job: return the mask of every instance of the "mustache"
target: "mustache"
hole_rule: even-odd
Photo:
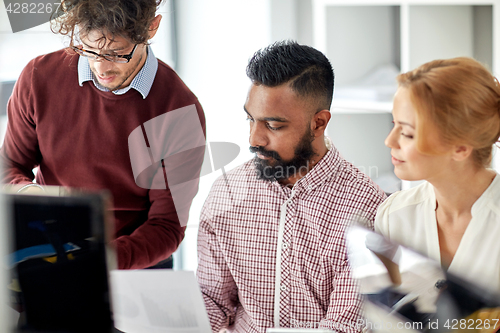
[[[108,76],[117,75],[120,73],[109,71],[104,73],[100,76]]]
[[[262,155],[267,157],[271,157],[277,160],[281,160],[281,158],[279,154],[277,152],[273,151],[269,151],[261,147],[258,147],[250,146],[249,149],[251,153],[258,153]]]
[[[121,74],[117,72],[110,70],[112,71],[106,71],[105,73],[101,73],[102,75],[100,76],[109,76],[113,75],[117,75]],[[99,73],[98,74],[94,67],[91,67],[91,71],[95,74],[93,75],[98,75]]]

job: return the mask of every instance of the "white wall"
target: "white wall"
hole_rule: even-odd
[[[410,13],[410,40],[412,41],[410,45],[410,68],[414,68],[426,62],[436,59],[442,59],[460,56],[465,56],[472,57],[474,54],[473,45],[473,8],[470,6],[412,6]]]
[[[270,4],[268,0],[255,0],[251,1],[241,0],[179,0],[177,9],[179,54],[177,70],[181,77],[198,97],[205,111],[207,127],[207,142],[231,142],[240,146],[240,154],[235,160],[225,167],[226,172],[253,157],[248,150],[248,125],[243,108],[250,82],[245,73],[247,62],[254,52],[270,43]],[[208,194],[213,181],[223,173],[220,169],[200,179],[200,189],[193,203],[185,239],[181,246],[182,257],[177,259],[177,265],[181,258],[184,269],[195,270],[197,265],[196,248],[197,230],[201,208]]]
[[[395,7],[389,6],[337,6],[328,8],[326,12],[327,17],[326,36],[328,42],[326,52],[333,66],[336,76],[336,87],[348,84],[355,83],[380,66],[392,64],[399,68],[399,57],[398,12]]]

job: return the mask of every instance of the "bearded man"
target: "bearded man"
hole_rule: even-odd
[[[344,234],[346,228],[353,219],[363,219],[372,228],[377,207],[386,197],[383,191],[353,165],[342,158],[324,132],[330,119],[330,107],[333,95],[334,75],[330,62],[322,53],[312,48],[289,41],[276,43],[256,53],[248,64],[247,73],[252,82],[244,107],[250,126],[250,150],[256,154],[255,158],[236,168],[215,182],[202,210],[198,241],[198,278],[213,331],[218,332],[224,328],[236,332],[265,332],[269,327],[326,328],[344,332],[356,332],[362,329],[359,321],[361,301],[348,264]]]

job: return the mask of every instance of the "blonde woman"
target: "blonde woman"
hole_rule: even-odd
[[[487,288],[500,291],[500,178],[494,170],[490,169],[493,147],[500,135],[500,85],[484,66],[471,58],[455,58],[429,62],[412,71],[398,75],[399,88],[394,98],[393,116],[394,126],[384,143],[390,148],[396,176],[404,180],[426,180],[423,184],[411,189],[394,193],[379,208],[375,223],[376,230],[385,236],[439,261],[446,269]]]

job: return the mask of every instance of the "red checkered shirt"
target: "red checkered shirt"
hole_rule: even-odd
[[[290,189],[275,182],[269,182],[257,179],[254,164],[250,161],[222,176],[215,182],[202,210],[198,238],[198,267],[197,276],[214,333],[226,327],[233,332],[263,332],[270,327],[292,327],[327,328],[343,332],[354,332],[362,330],[359,324],[361,303],[356,284],[352,279],[347,257],[344,233],[347,226],[354,220],[363,219],[372,229],[377,207],[386,197],[382,190],[354,166],[342,158],[336,149],[332,148],[314,167]]]

